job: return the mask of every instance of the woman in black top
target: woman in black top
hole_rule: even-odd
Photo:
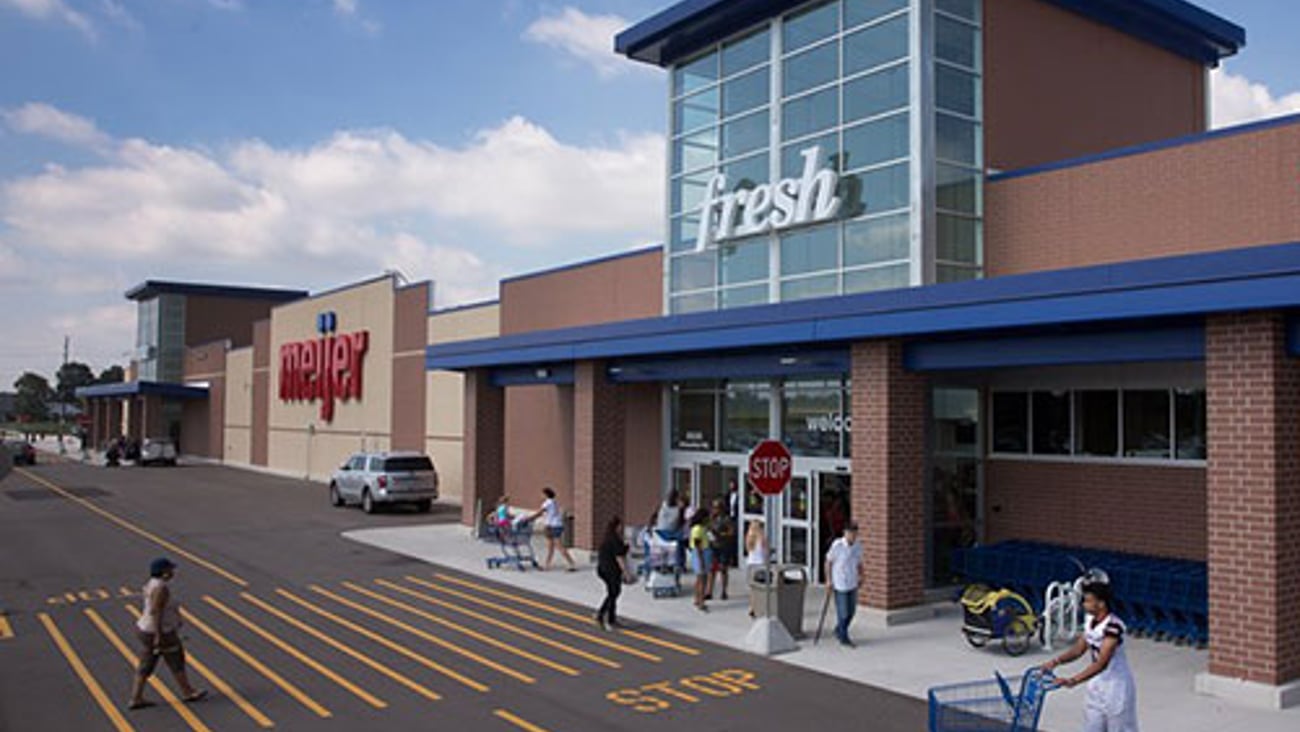
[[[605,630],[619,626],[616,613],[616,603],[621,591],[623,580],[627,575],[626,560],[629,548],[623,538],[623,524],[620,517],[616,516],[610,519],[598,552],[597,573],[606,586],[606,596],[596,615],[596,622]]]

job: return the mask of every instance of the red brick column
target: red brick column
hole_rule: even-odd
[[[860,601],[871,608],[889,611],[923,603],[925,554],[926,545],[924,507],[927,382],[923,376],[907,372],[902,365],[902,343],[897,341],[869,341],[852,345],[852,516],[859,524],[864,549]]]
[[[574,429],[574,488],[573,509],[575,525],[575,544],[580,548],[595,549],[610,518],[624,512],[624,472],[625,426],[623,393],[619,386],[608,381],[604,361],[585,361],[576,364],[575,375],[573,419]]]
[[[1208,530],[1210,651],[1209,671],[1213,675],[1279,686],[1300,677],[1300,364],[1286,354],[1285,319],[1275,312],[1214,316],[1207,321],[1206,377],[1208,404]]]
[[[505,389],[492,385],[487,370],[474,370],[465,373],[464,386],[463,489],[462,496],[462,523],[474,527],[480,517],[475,515],[477,502],[481,512],[492,510],[504,492],[505,418]]]

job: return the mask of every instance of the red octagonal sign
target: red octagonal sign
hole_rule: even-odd
[[[749,456],[749,480],[756,490],[765,495],[778,495],[785,489],[791,479],[793,462],[791,454],[785,445],[777,440],[766,440],[758,444]]]

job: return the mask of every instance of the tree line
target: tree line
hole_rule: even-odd
[[[55,375],[55,382],[53,386],[45,376],[32,371],[24,372],[13,384],[16,393],[14,415],[21,422],[37,422],[46,421],[51,418],[50,404],[72,404],[78,402],[75,393],[78,388],[99,384],[116,383],[125,381],[125,372],[121,366],[114,365],[102,370],[97,377],[90,366],[81,362],[71,361],[59,368]]]

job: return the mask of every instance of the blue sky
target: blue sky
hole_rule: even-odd
[[[435,278],[441,305],[489,297],[499,277],[653,242],[661,235],[664,93],[663,73],[619,59],[609,51],[611,33],[668,5],[668,0],[232,0],[0,0],[0,219],[0,309],[27,317],[0,319],[0,387],[6,387],[23,367],[51,371],[64,333],[74,336],[74,354],[99,367],[120,359],[131,345],[134,314],[121,298],[122,290],[147,276],[324,288],[396,267],[413,279]],[[1203,5],[1247,27],[1251,41],[1242,56],[1229,62],[1220,106],[1226,119],[1246,119],[1300,108],[1294,39],[1300,36],[1300,4],[1277,0],[1204,0]]]

